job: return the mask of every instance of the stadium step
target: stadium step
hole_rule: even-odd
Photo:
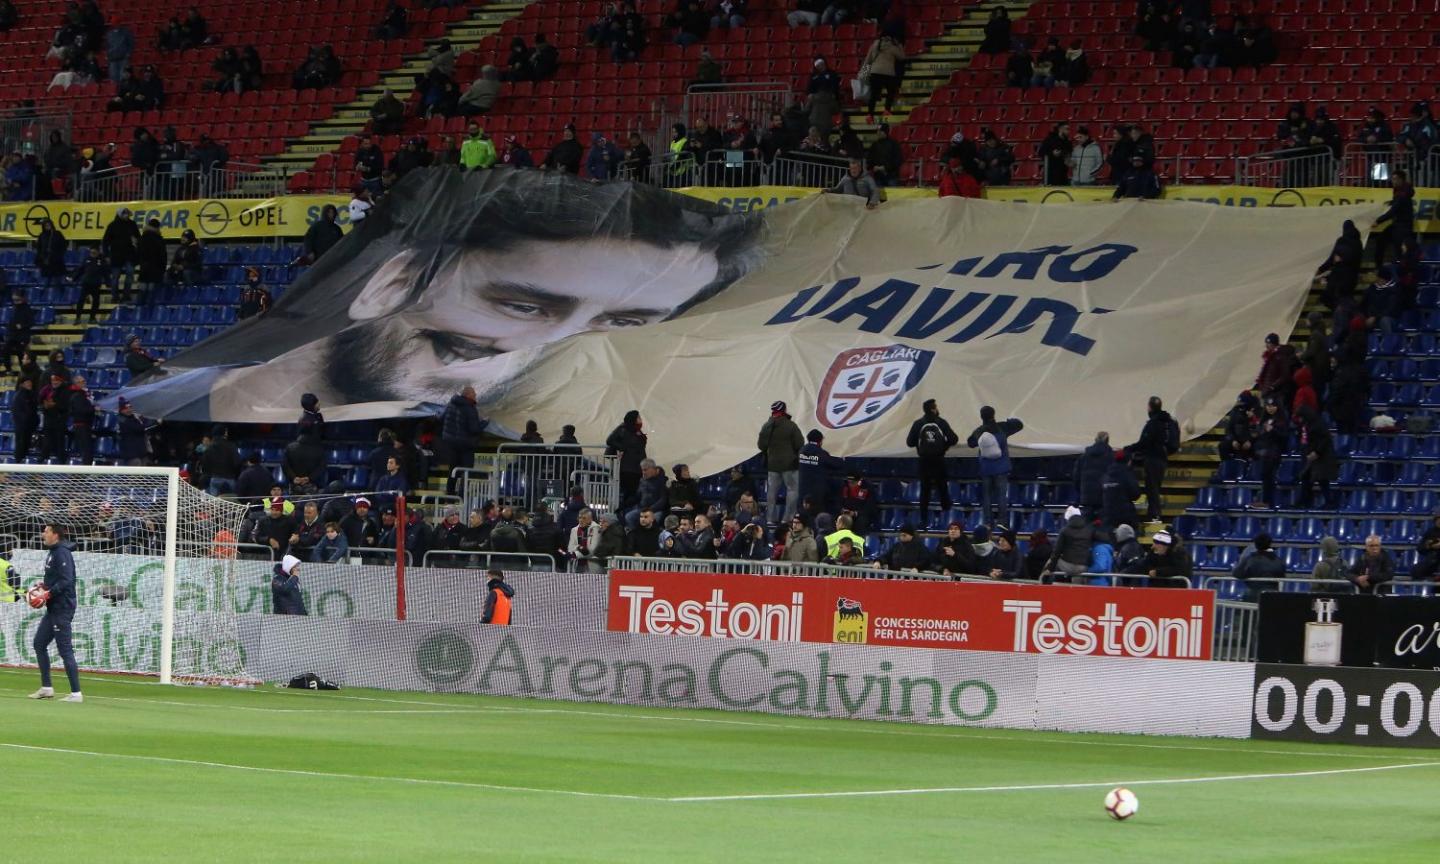
[[[489,3],[471,12],[467,18],[448,25],[444,35],[426,41],[425,51],[405,56],[399,66],[383,72],[375,85],[358,89],[354,101],[337,107],[332,117],[312,123],[304,136],[288,139],[283,153],[265,157],[261,162],[269,168],[292,173],[308,169],[314,164],[318,156],[336,151],[346,137],[362,133],[369,120],[369,109],[387,88],[398,96],[412,92],[414,76],[423,73],[428,62],[426,52],[442,39],[449,39],[458,54],[477,50],[486,40],[495,38],[504,23],[523,13],[535,0],[513,0],[505,3]]]
[[[966,8],[961,18],[947,24],[939,36],[926,40],[925,51],[907,59],[905,78],[901,85],[899,102],[886,120],[892,126],[906,122],[914,108],[927,103],[937,90],[947,85],[954,74],[968,66],[983,39],[985,23],[994,9],[1004,7],[1014,21],[1023,18],[1034,0],[1018,0],[1018,2],[984,3]],[[874,138],[880,118],[877,114],[873,123],[866,106],[861,105],[846,110],[845,114],[851,125],[867,144]]]

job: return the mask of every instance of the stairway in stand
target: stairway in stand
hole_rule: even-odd
[[[426,52],[406,56],[400,66],[383,72],[376,85],[358,90],[352,102],[337,107],[332,117],[312,123],[307,134],[299,138],[287,140],[285,152],[263,159],[264,164],[274,170],[284,170],[288,176],[310,168],[320,156],[336,152],[346,137],[361,134],[370,118],[370,109],[388,87],[403,102],[413,90],[415,76],[423,74],[428,62]],[[450,41],[457,56],[478,49],[484,40],[498,33],[504,23],[523,13],[536,0],[509,0],[483,4],[465,19],[450,25],[442,38]],[[440,42],[440,37],[426,43],[426,51]],[[458,81],[462,92],[469,86],[470,81]]]
[[[925,104],[937,89],[949,82],[954,73],[967,67],[983,40],[985,23],[994,9],[1004,7],[1013,21],[1022,18],[1035,0],[1006,0],[999,2],[987,1],[965,8],[962,18],[946,25],[940,36],[927,40],[924,52],[909,57],[897,105],[887,120],[893,128],[905,122],[913,110]],[[868,144],[873,137],[879,122],[886,120],[879,105],[873,123],[865,105],[858,104],[844,110],[852,126]]]

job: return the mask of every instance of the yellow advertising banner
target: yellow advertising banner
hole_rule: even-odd
[[[63,200],[0,205],[0,242],[26,242],[38,235],[42,221],[48,217],[70,241],[98,241],[120,208],[128,209],[142,226],[151,219],[159,220],[163,236],[177,240],[185,229],[192,229],[201,240],[260,239],[302,236],[311,224],[317,220],[325,203],[338,206],[341,225],[348,223],[347,195],[296,195],[273,198],[214,199],[183,201],[144,201],[105,203],[88,203]]]
[[[1391,197],[1391,189],[1352,187],[1275,188],[1228,185],[1171,186],[1164,191],[1163,199],[1191,201],[1243,208],[1281,207],[1316,207],[1387,203]],[[696,187],[679,190],[688,195],[717,203],[736,212],[759,211],[816,194],[818,190],[796,187],[768,186],[745,188],[708,188]],[[987,187],[985,197],[989,200],[1042,204],[1107,202],[1112,201],[1113,187],[1016,187]],[[1422,233],[1440,231],[1440,188],[1416,188],[1416,230]],[[925,188],[890,188],[885,191],[889,200],[936,197],[936,190]]]

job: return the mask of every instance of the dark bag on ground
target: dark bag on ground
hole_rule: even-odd
[[[334,691],[342,689],[339,685],[326,679],[321,678],[313,673],[304,673],[291,679],[287,686],[293,689],[323,690]]]

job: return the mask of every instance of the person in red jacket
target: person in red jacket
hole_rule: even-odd
[[[947,197],[954,196],[970,198],[983,198],[983,188],[980,182],[970,173],[962,168],[960,158],[951,158],[941,173],[939,184],[939,197]]]
[[[1307,405],[1318,413],[1319,409],[1318,394],[1313,386],[1311,369],[1302,365],[1293,375],[1293,379],[1296,389],[1292,404],[1291,416],[1298,415],[1301,407]]]

